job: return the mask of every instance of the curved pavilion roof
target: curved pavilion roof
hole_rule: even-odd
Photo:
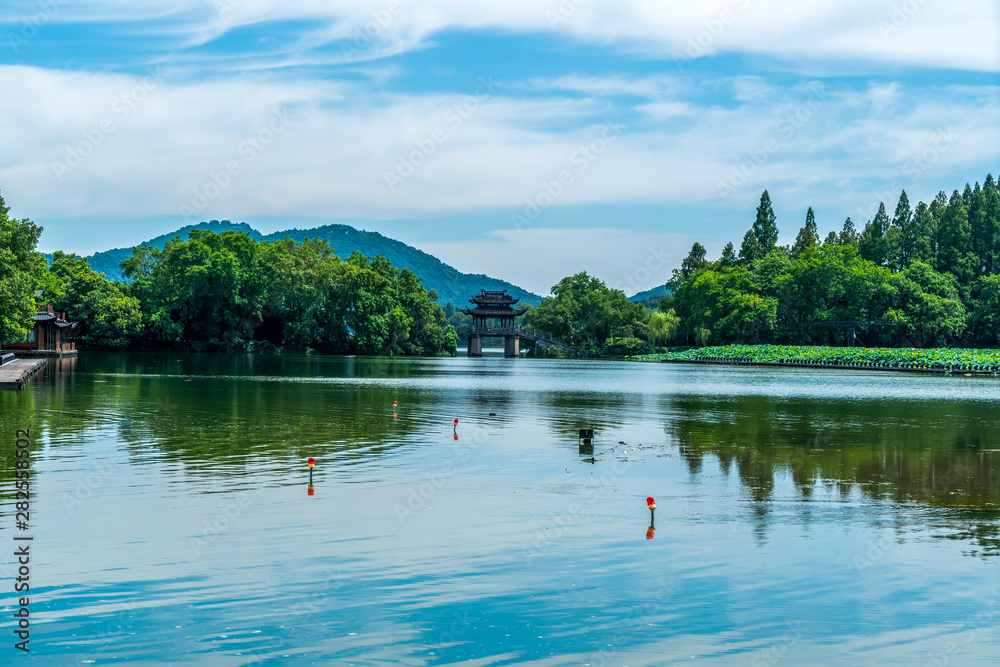
[[[510,306],[518,303],[520,299],[509,296],[506,290],[498,291],[493,291],[481,290],[481,293],[469,299],[469,302],[478,306]]]

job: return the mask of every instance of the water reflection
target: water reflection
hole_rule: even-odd
[[[55,366],[24,392],[0,392],[0,428],[8,433],[29,424],[36,435],[39,537],[46,539],[38,637],[59,665],[198,656],[207,664],[284,663],[284,654],[315,664],[601,664],[660,665],[700,656],[735,665],[787,648],[787,664],[811,664],[819,654],[839,663],[915,662],[946,645],[951,633],[988,604],[981,584],[997,556],[997,423],[988,416],[1000,384],[966,382],[961,378],[903,378],[588,362],[217,356],[213,355],[83,355],[72,368]],[[13,449],[2,445],[3,530],[11,530]],[[964,655],[985,661],[994,654],[998,631],[984,627],[977,641],[963,644]],[[591,454],[580,451],[580,429],[594,429]]]
[[[1000,450],[984,448],[985,443],[1000,442],[1000,423],[976,406],[934,402],[802,400],[767,397],[673,397],[669,403],[670,418],[667,428],[692,476],[703,474],[706,458],[714,458],[723,475],[735,473],[753,503],[758,525],[767,526],[767,503],[774,498],[776,480],[788,476],[801,499],[808,500],[821,491],[846,499],[856,494],[869,501],[890,505],[914,503],[951,510],[952,518],[970,523],[970,528],[946,535],[971,538],[984,555],[1000,555],[996,521],[1000,513]]]

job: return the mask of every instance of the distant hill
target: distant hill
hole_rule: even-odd
[[[650,300],[655,297],[657,300],[669,294],[669,292],[664,285],[640,292],[628,298],[629,301],[636,303]]]
[[[172,233],[156,237],[144,244],[162,248],[169,238],[186,237],[193,229],[202,229],[220,233],[228,230],[245,232],[256,240],[275,241],[287,237],[300,241],[307,237],[326,239],[339,257],[345,258],[356,250],[367,256],[384,255],[395,267],[408,268],[421,278],[425,287],[436,290],[439,295],[438,303],[442,305],[450,302],[457,307],[466,305],[468,298],[483,289],[500,290],[507,289],[510,294],[521,298],[523,304],[538,305],[543,298],[508,282],[480,274],[462,273],[431,255],[413,247],[375,232],[362,231],[343,224],[333,224],[305,230],[294,229],[263,235],[245,223],[213,220],[183,227]],[[95,271],[103,272],[110,280],[124,280],[118,263],[132,255],[132,247],[97,252],[86,259]]]

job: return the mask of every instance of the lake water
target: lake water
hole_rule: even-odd
[[[171,353],[140,355],[89,354],[52,365],[22,392],[0,391],[3,466],[0,525],[5,583],[2,664],[369,665],[607,665],[996,664],[1000,643],[1000,464],[1000,380],[848,371],[488,358],[382,359],[309,356],[201,356]],[[32,535],[30,655],[13,649],[14,536]],[[14,529],[14,430],[29,426],[33,435],[31,529]],[[579,452],[579,428],[596,429],[594,463]],[[308,491],[310,456],[316,458],[312,496]],[[656,498],[655,531],[645,503]]]

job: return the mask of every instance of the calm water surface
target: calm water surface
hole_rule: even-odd
[[[0,521],[6,633],[0,663],[58,665],[121,664],[566,665],[997,664],[1000,642],[1000,450],[1000,380],[819,370],[531,360],[375,359],[299,356],[87,355],[49,369],[22,392],[0,391],[2,457]],[[14,500],[14,431],[30,425],[33,436],[31,654],[12,649]],[[594,463],[578,452],[577,428],[597,430]],[[644,499],[650,494],[658,501],[653,531]],[[314,495],[307,494],[309,456],[315,456]]]

